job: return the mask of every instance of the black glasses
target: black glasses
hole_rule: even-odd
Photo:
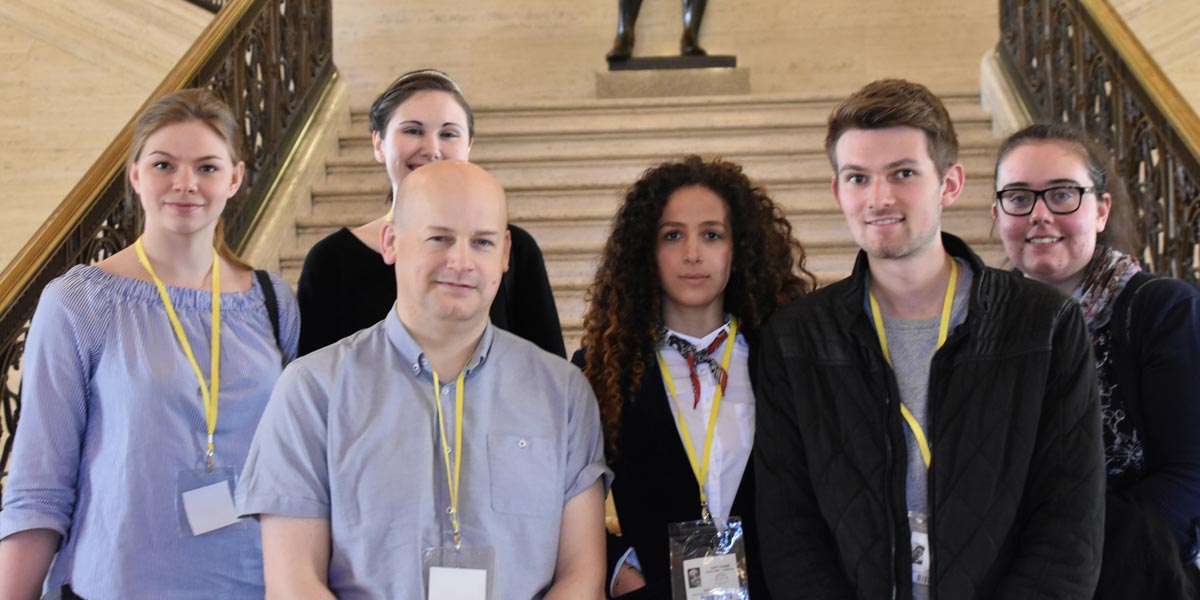
[[[1096,192],[1096,187],[1068,186],[1060,186],[1041,190],[1019,188],[1007,188],[996,192],[996,199],[1002,211],[1010,216],[1025,216],[1032,213],[1038,198],[1042,199],[1046,207],[1051,213],[1061,215],[1073,213],[1080,208],[1083,195],[1087,193],[1092,193]]]

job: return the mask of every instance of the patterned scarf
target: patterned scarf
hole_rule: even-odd
[[[697,409],[700,398],[700,383],[696,369],[697,364],[707,364],[714,377],[714,383],[724,388],[727,381],[727,375],[713,354],[728,337],[728,329],[723,330],[707,348],[701,349],[672,333],[668,333],[664,327],[660,327],[660,339],[667,345],[679,352],[688,365],[694,400],[693,409]]]
[[[1080,285],[1072,294],[1082,308],[1092,343],[1096,344],[1098,332],[1107,326],[1112,316],[1113,304],[1132,276],[1142,270],[1140,265],[1134,257],[1105,246],[1098,244],[1093,257],[1085,269],[1085,275]]]

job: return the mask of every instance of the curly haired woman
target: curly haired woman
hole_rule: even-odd
[[[804,252],[782,212],[762,189],[754,186],[735,163],[689,156],[680,161],[663,163],[649,170],[629,189],[618,211],[589,295],[583,347],[574,357],[594,387],[599,402],[610,465],[616,475],[612,490],[623,536],[610,538],[611,596],[629,598],[670,598],[671,590],[667,524],[701,519],[704,512],[718,519],[740,515],[746,527],[750,590],[755,598],[767,597],[757,572],[753,525],[753,474],[749,460],[754,434],[754,399],[748,368],[749,356],[765,319],[778,307],[812,290],[816,279],[803,268]]]

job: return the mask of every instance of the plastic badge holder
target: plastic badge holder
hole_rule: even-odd
[[[928,535],[927,519],[925,515],[909,511],[908,516],[911,535],[911,545],[912,577],[914,586],[928,587],[930,580],[931,563],[932,559]]]
[[[697,521],[673,523],[668,526],[672,590],[673,600],[747,600],[749,596],[742,524],[740,518],[732,517],[726,519],[713,519],[709,522]]]
[[[422,555],[424,583],[426,600],[495,600],[494,582],[495,568],[495,555],[493,547],[462,547],[457,549],[451,545],[425,550]]]
[[[187,538],[206,534],[212,531],[230,529],[246,529],[246,519],[239,519],[233,504],[233,492],[236,486],[236,475],[233,467],[217,467],[210,470],[205,468],[184,470],[177,473],[176,499],[178,519],[178,537]]]

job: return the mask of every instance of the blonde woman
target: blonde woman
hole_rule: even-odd
[[[263,598],[260,531],[255,520],[236,518],[231,496],[257,425],[283,363],[295,356],[299,313],[292,293],[277,275],[253,271],[223,243],[221,213],[243,182],[245,169],[237,154],[237,121],[226,106],[207,90],[184,90],[162,98],[139,116],[126,171],[145,216],[145,229],[135,244],[94,265],[79,265],[49,284],[42,294],[27,340],[23,377],[24,405],[0,517],[0,599],[38,598],[44,586],[69,598]]]

